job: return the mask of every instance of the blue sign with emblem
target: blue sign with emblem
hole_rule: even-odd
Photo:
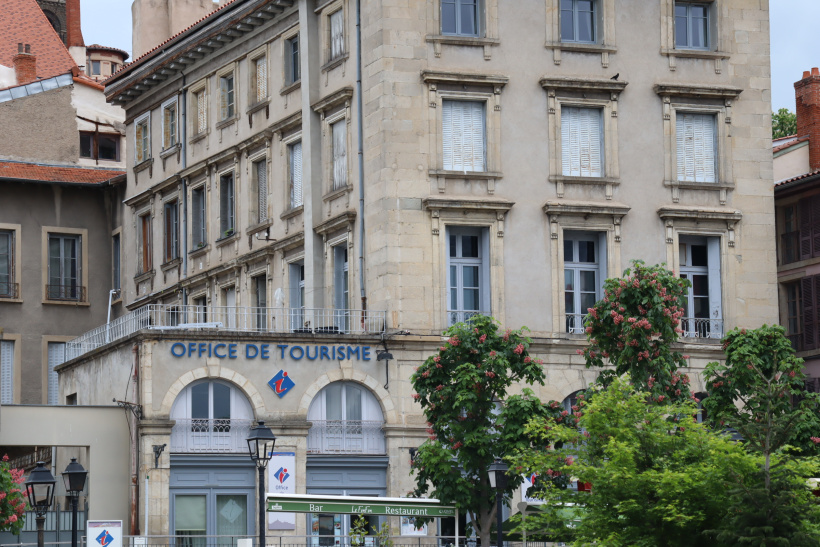
[[[295,383],[288,377],[288,373],[283,370],[281,370],[267,383],[275,393],[281,398],[295,386]]]

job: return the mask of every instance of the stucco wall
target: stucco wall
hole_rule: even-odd
[[[79,137],[77,131],[76,110],[72,103],[73,85],[1,103],[0,104],[0,123],[3,129],[0,133],[0,150],[4,158],[36,161],[48,163],[76,163],[79,156]]]
[[[796,148],[785,153],[782,153],[773,158],[773,167],[774,181],[778,181],[804,174],[811,171],[809,163],[809,147],[807,142],[800,145]]]

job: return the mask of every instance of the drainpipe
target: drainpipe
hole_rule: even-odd
[[[130,535],[138,535],[139,531],[138,526],[138,488],[139,451],[137,430],[139,423],[138,419],[132,411],[130,416],[126,417],[130,421],[132,415],[134,419],[133,426],[129,426],[131,442],[131,470],[130,515]],[[134,383],[133,394],[136,398],[137,404],[139,404],[139,395],[140,391],[138,387],[139,376],[138,372],[139,362],[139,348],[137,344],[133,344],[132,351],[133,375],[132,379]]]
[[[356,42],[357,78],[356,83],[358,144],[359,212],[359,277],[362,311],[362,320],[363,326],[366,319],[367,302],[364,269],[365,257],[365,216],[364,212],[365,198],[364,173],[363,144],[363,109],[362,86],[362,49],[361,26],[361,0],[356,0]]]
[[[188,203],[187,196],[187,176],[182,179],[182,217],[181,228],[182,272],[181,279],[186,279],[188,266],[187,255],[188,255],[187,222]],[[184,73],[182,76],[182,91],[178,100],[180,107],[181,116],[180,141],[181,166],[183,170],[187,167],[186,133],[187,125],[187,105],[186,78]],[[187,312],[187,292],[185,286],[183,286],[181,296],[182,300],[183,318],[184,322],[188,323]]]

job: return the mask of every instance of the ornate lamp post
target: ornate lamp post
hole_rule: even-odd
[[[259,543],[258,547],[265,547],[265,492],[264,471],[268,463],[272,456],[276,438],[270,429],[264,425],[264,422],[260,420],[257,426],[251,430],[251,434],[247,439],[249,453],[250,457],[256,465],[258,472],[259,512],[258,518],[259,532]]]
[[[78,507],[79,497],[84,489],[88,472],[80,463],[78,463],[76,458],[72,458],[62,475],[66,491],[69,495],[71,499],[72,513],[72,547],[77,547],[78,531]]]
[[[491,488],[496,489],[497,517],[497,547],[502,547],[503,538],[502,525],[503,525],[502,510],[503,496],[507,486],[507,476],[508,466],[499,458],[497,457],[489,469],[489,479]]]
[[[30,506],[36,513],[37,539],[38,547],[44,547],[44,534],[45,514],[52,505],[56,481],[49,469],[45,468],[45,462],[39,461],[37,466],[30,474],[28,479],[25,484]]]

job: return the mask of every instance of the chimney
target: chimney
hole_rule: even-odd
[[[13,57],[13,62],[16,76],[17,84],[22,85],[30,83],[37,80],[36,69],[36,56],[31,53],[30,44],[18,43],[18,54]]]
[[[815,67],[808,71],[804,71],[802,79],[794,84],[796,100],[796,121],[798,138],[809,136],[809,154],[810,170],[820,169],[820,70]]]
[[[81,23],[80,0],[66,0],[66,24],[67,28],[66,37],[66,43],[67,47],[79,46],[85,47],[81,29]]]

